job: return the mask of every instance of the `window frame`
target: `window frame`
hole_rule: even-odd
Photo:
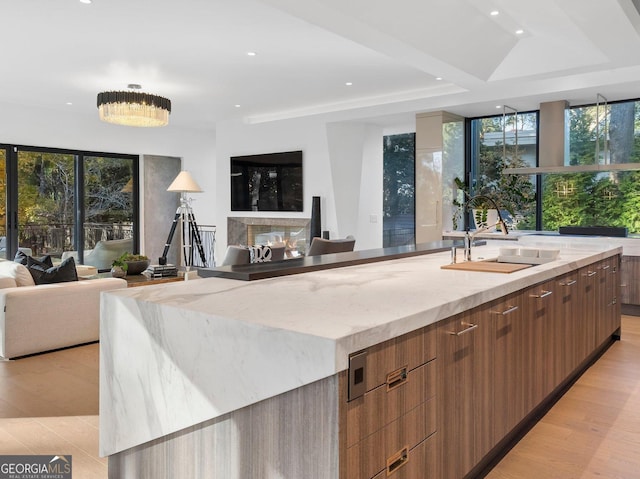
[[[139,172],[140,156],[136,155],[120,153],[102,152],[23,145],[0,143],[0,149],[6,150],[6,175],[5,179],[6,189],[6,258],[11,259],[16,254],[18,246],[18,155],[20,151],[27,152],[74,155],[74,192],[75,196],[74,215],[74,247],[77,252],[80,264],[84,259],[84,212],[85,208],[84,187],[84,167],[85,157],[123,159],[132,161],[132,176],[133,182],[132,205],[132,225],[133,253],[138,255],[140,240],[140,206],[139,185],[140,177]]]

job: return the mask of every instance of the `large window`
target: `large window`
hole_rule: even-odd
[[[473,119],[470,124],[471,150],[471,178],[469,191],[471,195],[485,195],[491,197],[499,206],[511,229],[536,229],[536,176],[502,175],[502,169],[535,166],[537,159],[537,112],[502,115]]]
[[[137,183],[138,157],[129,155],[99,154],[75,151],[28,147],[5,146],[0,148],[0,163],[5,170],[1,193],[6,199],[0,212],[0,218],[4,220],[2,238],[4,249],[0,249],[0,255],[11,258],[18,248],[29,248],[34,256],[47,254],[59,259],[64,251],[76,250],[82,260],[84,250],[92,248],[98,240],[134,238],[134,246],[138,244],[137,236],[138,210],[136,194]]]
[[[630,233],[640,233],[640,171],[619,171],[613,169],[609,171],[542,175],[542,229],[554,231],[561,226],[615,226],[626,227]],[[629,101],[611,104],[608,108],[592,106],[575,107],[570,110],[569,137],[569,165],[615,165],[640,162],[640,102]]]
[[[502,115],[471,120],[471,176],[471,194],[491,194],[503,208],[510,200],[503,197],[504,192],[520,191],[530,198],[535,197],[536,180],[540,182],[537,201],[531,202],[531,207],[517,211],[512,226],[518,229],[536,229],[536,214],[540,221],[539,228],[546,231],[557,231],[560,226],[613,226],[626,227],[630,233],[640,234],[640,171],[619,169],[621,164],[640,163],[640,101],[626,101],[605,105],[592,105],[570,108],[568,118],[569,155],[565,160],[565,166],[600,165],[600,171],[577,172],[531,175],[500,175],[501,169],[507,167],[536,166],[537,150],[537,113],[532,113],[513,115]]]
[[[384,189],[383,206],[383,247],[406,245],[415,243],[415,201],[414,197],[415,183],[415,133],[402,134],[383,136],[383,185]]]

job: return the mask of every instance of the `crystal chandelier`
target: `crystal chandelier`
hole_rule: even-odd
[[[171,101],[163,97],[137,91],[142,86],[135,84],[127,85],[132,91],[110,91],[98,93],[97,98],[97,104],[100,120],[115,124],[140,127],[157,127],[167,125],[171,108]]]

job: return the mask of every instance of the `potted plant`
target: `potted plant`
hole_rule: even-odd
[[[140,274],[148,267],[150,262],[147,256],[125,252],[118,259],[113,262],[117,262],[121,264],[124,263],[126,267],[124,269],[126,273],[131,275]]]
[[[112,262],[111,273],[112,276],[118,278],[124,278],[127,273],[128,266],[127,262],[123,260],[121,255],[121,257],[117,258]]]

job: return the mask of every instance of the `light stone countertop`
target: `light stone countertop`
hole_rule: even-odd
[[[474,239],[481,240],[507,240],[518,241],[525,245],[537,245],[551,247],[560,247],[564,248],[574,246],[583,243],[587,246],[596,243],[602,245],[619,246],[623,246],[623,255],[628,256],[640,256],[640,238],[631,236],[627,237],[614,237],[579,235],[561,235],[556,232],[545,232],[525,230],[510,230],[506,236],[499,232],[484,232],[477,235]],[[466,232],[462,231],[447,231],[443,233],[443,237],[450,238],[464,238]]]
[[[446,252],[249,282],[212,278],[103,293],[101,307],[100,389],[100,454],[110,455],[338,373],[347,368],[349,354],[433,323],[510,293],[621,252],[621,248],[594,241],[576,243],[562,249],[556,261],[508,274],[442,270],[440,266],[450,263],[450,253]],[[488,241],[488,245],[474,248],[474,259],[497,257],[502,241]]]
[[[626,237],[604,237],[582,236],[554,235],[537,235],[533,234],[519,236],[518,241],[520,244],[528,246],[539,246],[557,248],[562,248],[575,247],[579,245],[585,248],[589,248],[592,245],[596,244],[601,246],[616,247],[622,247],[622,254],[625,256],[640,256],[640,238]]]

